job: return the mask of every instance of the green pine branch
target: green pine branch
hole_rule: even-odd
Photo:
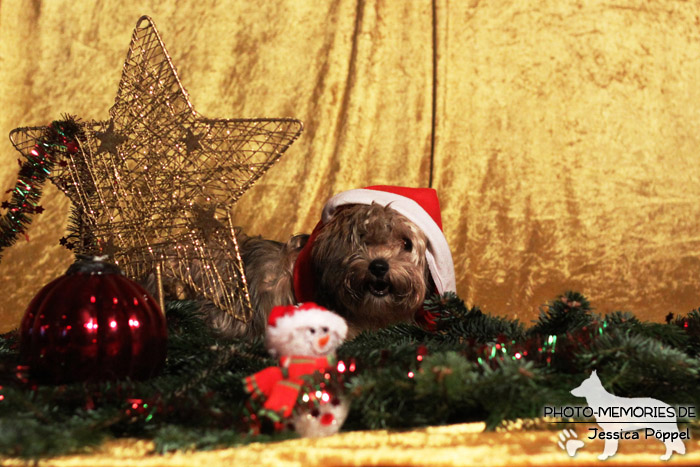
[[[582,403],[569,392],[595,369],[611,392],[624,397],[654,397],[669,403],[700,405],[700,365],[697,360],[700,319],[698,311],[668,318],[668,324],[641,322],[629,313],[617,312],[598,317],[581,294],[569,292],[543,306],[540,317],[529,330],[516,320],[488,315],[476,307],[468,308],[454,293],[429,299],[424,307],[435,315],[435,332],[406,324],[360,335],[338,348],[338,359],[343,361],[348,371],[332,371],[331,381],[319,376],[308,379],[309,389],[323,382],[327,390],[342,392],[352,402],[344,430],[383,428],[405,429],[421,426],[484,420],[491,429],[506,420],[540,417],[543,405]],[[220,339],[213,335],[198,314],[196,302],[170,302],[167,307],[169,333],[167,362],[161,375],[148,381],[120,381],[54,386],[33,384],[17,377],[17,333],[0,336],[0,455],[33,458],[83,450],[111,437],[137,437],[153,439],[158,453],[179,449],[210,449],[295,436],[287,432],[266,437],[249,435],[245,406],[248,396],[242,385],[243,378],[277,362],[266,353],[261,338],[252,342]]]

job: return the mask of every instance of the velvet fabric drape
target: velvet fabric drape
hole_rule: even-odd
[[[206,117],[295,117],[305,121],[305,134],[234,208],[235,221],[250,233],[280,239],[313,229],[326,198],[343,190],[377,183],[435,187],[441,198],[445,231],[453,252],[460,296],[490,313],[533,319],[542,303],[571,288],[585,292],[599,311],[632,310],[642,319],[662,320],[669,311],[685,313],[700,303],[696,282],[700,271],[700,165],[697,158],[700,135],[700,8],[696,3],[629,0],[615,2],[542,0],[480,1],[287,0],[140,2],[69,0],[3,0],[0,9],[0,135],[20,126],[46,124],[67,112],[88,119],[105,119],[113,100],[133,26],[142,13],[153,17],[196,108]],[[33,294],[44,284],[64,271],[73,256],[58,245],[68,214],[68,200],[52,186],[46,186],[43,205],[47,211],[36,217],[25,239],[6,251],[0,265],[0,331],[15,327]],[[0,191],[14,186],[18,156],[7,139],[0,141]]]
[[[558,432],[553,430],[502,432],[484,432],[484,423],[464,424],[421,428],[410,431],[379,430],[347,432],[324,438],[304,438],[275,443],[254,443],[240,447],[196,452],[177,452],[160,455],[153,455],[154,447],[152,441],[127,439],[112,440],[89,452],[43,460],[38,465],[42,467],[92,467],[111,466],[166,467],[227,467],[231,465],[273,467],[335,466],[339,467],[370,466],[422,467],[426,466],[447,467],[529,466],[552,467],[587,467],[603,465],[609,467],[662,465],[659,458],[664,452],[664,445],[655,439],[621,440],[616,454],[602,463],[596,458],[604,450],[604,439],[589,439],[592,433],[587,425],[577,425],[578,438],[585,440],[586,445],[572,458],[558,446]],[[700,461],[699,442],[695,439],[685,441],[686,455],[674,454],[671,461],[673,466],[697,466]],[[8,459],[2,464],[9,466],[27,466],[26,462],[19,459]]]

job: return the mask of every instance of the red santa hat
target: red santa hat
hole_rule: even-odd
[[[312,233],[308,241],[300,253],[294,266],[294,288],[295,296],[298,301],[307,301],[313,299],[315,289],[311,251],[315,239],[325,224],[331,219],[338,208],[346,205],[363,204],[368,205],[375,203],[384,206],[388,205],[406,217],[422,230],[428,241],[426,252],[426,258],[430,273],[437,290],[441,294],[450,291],[456,291],[456,283],[452,256],[442,229],[441,213],[436,191],[430,188],[414,188],[394,186],[371,186],[363,189],[355,189],[339,193],[328,200],[323,210],[322,218]]]
[[[280,336],[294,329],[301,327],[314,327],[323,325],[338,333],[343,340],[347,333],[347,324],[343,318],[329,310],[312,302],[307,302],[297,305],[277,306],[272,309],[268,318],[268,324],[266,332],[269,337]]]

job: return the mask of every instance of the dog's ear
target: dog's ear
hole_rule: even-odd
[[[310,235],[306,234],[301,234],[297,235],[293,235],[290,239],[286,244],[286,249],[289,251],[297,251],[302,249],[305,245],[309,239]]]

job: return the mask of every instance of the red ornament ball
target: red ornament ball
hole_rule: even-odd
[[[29,305],[20,326],[20,360],[29,367],[31,376],[38,381],[57,384],[90,380],[105,380],[126,378],[145,379],[160,373],[165,361],[167,336],[166,320],[155,299],[137,283],[125,277],[115,265],[96,259],[80,259],[68,269],[66,273],[43,287]]]

